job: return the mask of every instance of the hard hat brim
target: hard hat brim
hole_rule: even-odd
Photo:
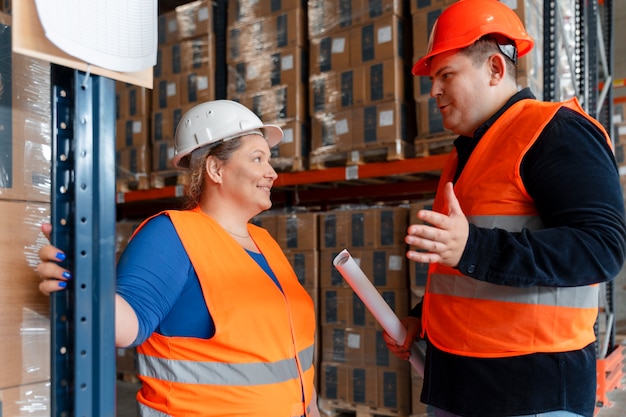
[[[251,134],[259,134],[259,130],[263,132],[263,137],[267,140],[269,148],[271,148],[279,144],[282,140],[284,136],[284,131],[277,125],[269,124],[265,124],[257,128],[252,129],[248,131],[241,132],[234,136],[220,140],[216,142],[210,143],[199,144],[191,149],[184,153],[176,153],[171,159],[171,163],[175,168],[183,170],[189,170],[189,155],[194,151],[203,147],[214,145],[222,141],[230,140]]]

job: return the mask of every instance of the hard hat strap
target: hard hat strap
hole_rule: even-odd
[[[495,41],[501,53],[512,61],[516,66],[518,61],[518,50],[513,41],[503,36],[495,34],[489,34],[481,37],[479,40],[491,40]]]

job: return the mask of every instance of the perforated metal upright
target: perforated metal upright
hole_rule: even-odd
[[[53,227],[52,243],[63,250],[68,256],[63,265],[74,274],[67,290],[53,294],[51,298],[51,417],[114,417],[116,380],[114,334],[115,206],[115,85],[113,80],[52,64],[51,72],[52,128],[52,179],[51,220]]]
[[[614,56],[613,39],[614,9],[613,0],[605,0],[601,3],[597,0],[573,0],[574,9],[575,43],[568,60],[571,65],[572,78],[575,82],[576,94],[584,109],[601,123],[614,138],[614,128],[612,119],[613,109],[613,93],[612,89]],[[544,101],[558,101],[558,90],[559,18],[559,0],[544,0]],[[615,302],[614,281],[603,284],[604,289],[602,298],[605,315],[606,340],[603,346],[598,347],[600,358],[615,350],[615,328],[614,324]]]

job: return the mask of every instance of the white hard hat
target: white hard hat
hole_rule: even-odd
[[[279,143],[283,137],[283,131],[279,126],[263,123],[251,110],[237,102],[229,100],[218,100],[201,103],[195,106],[185,113],[178,124],[175,135],[175,149],[172,163],[176,168],[189,169],[189,158],[185,158],[193,151],[206,145],[239,137],[249,133],[262,133],[271,148]]]

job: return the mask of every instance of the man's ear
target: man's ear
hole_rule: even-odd
[[[222,164],[220,160],[211,155],[209,155],[206,160],[205,169],[209,177],[214,183],[218,184],[222,184]]]
[[[495,53],[490,56],[487,63],[490,74],[492,84],[496,84],[502,81],[506,76],[506,59],[503,55]]]

